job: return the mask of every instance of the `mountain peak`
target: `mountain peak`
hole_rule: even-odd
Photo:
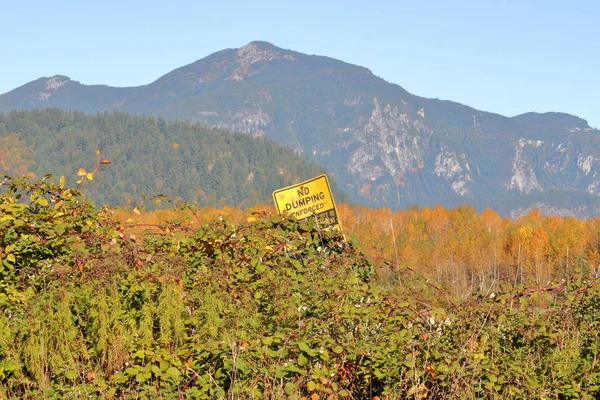
[[[53,75],[55,76],[41,78],[33,82],[34,93],[30,95],[31,99],[36,100],[42,101],[46,101],[52,96],[55,91],[59,89],[63,86],[71,81],[69,77],[61,75]]]
[[[567,129],[571,131],[580,130],[591,130],[586,120],[573,115],[557,112],[547,112],[545,113],[530,112],[513,117],[512,119],[521,123],[546,127],[552,126],[561,129]]]
[[[253,41],[242,47],[253,46],[254,46],[262,50],[280,50],[282,49],[278,47],[269,42],[265,41]]]
[[[254,41],[238,49],[235,56],[235,61],[243,67],[262,61],[267,62],[277,59],[282,58],[288,59],[290,61],[295,61],[295,57],[289,54],[284,54],[285,52],[281,49],[267,42]]]
[[[55,90],[59,88],[67,83],[71,81],[71,79],[67,76],[59,75],[55,75],[46,80],[45,84],[45,88],[48,90]]]

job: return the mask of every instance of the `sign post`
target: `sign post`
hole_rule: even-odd
[[[318,224],[321,228],[330,229],[341,231],[341,225],[339,221],[338,214],[326,175],[324,174],[298,184],[280,189],[273,192],[273,198],[278,214],[288,213],[286,214],[300,220],[311,217],[315,217]]]

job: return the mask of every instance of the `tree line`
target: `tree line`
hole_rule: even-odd
[[[337,207],[346,238],[357,246],[380,270],[382,279],[390,278],[390,285],[398,275],[414,273],[428,277],[432,282],[454,296],[463,297],[478,291],[490,294],[506,285],[530,287],[551,285],[581,274],[600,276],[600,217],[586,220],[568,217],[542,215],[539,209],[534,209],[519,219],[504,218],[488,207],[478,214],[474,207],[465,205],[452,208],[440,206],[402,209],[395,212],[388,208],[375,209],[355,204],[341,203]],[[138,221],[162,224],[168,221],[190,221],[203,222],[219,216],[237,223],[259,212],[276,213],[273,206],[262,204],[244,210],[233,207],[211,207],[201,208],[186,215],[175,209],[163,210],[136,216],[129,210],[119,210],[116,214],[122,219],[133,217]]]

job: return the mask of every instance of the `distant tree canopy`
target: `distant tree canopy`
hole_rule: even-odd
[[[76,111],[63,111],[56,108],[30,111],[16,111],[0,115],[0,172],[13,175],[34,174],[41,176],[50,173],[56,176],[64,175],[71,184],[75,182],[78,168],[90,168],[94,163],[97,149],[101,150],[103,157],[111,160],[113,164],[100,167],[93,183],[86,185],[84,192],[98,203],[114,206],[131,204],[152,206],[150,198],[159,194],[202,205],[220,206],[225,204],[244,207],[259,202],[270,202],[272,190],[324,173],[323,169],[290,150],[268,140],[185,122],[171,122],[144,116],[107,112],[89,115]],[[338,192],[337,197],[344,199]]]

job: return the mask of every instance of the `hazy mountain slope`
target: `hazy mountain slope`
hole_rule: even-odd
[[[599,132],[590,128],[585,120],[562,113],[535,114],[530,113],[511,118],[481,111],[454,102],[418,97],[374,75],[367,69],[326,57],[309,55],[281,49],[264,42],[253,42],[239,49],[224,50],[173,71],[144,86],[129,88],[88,87],[61,77],[35,81],[0,97],[0,111],[50,106],[73,108],[89,112],[115,110],[161,116],[167,119],[181,119],[271,138],[308,156],[325,167],[352,199],[369,205],[397,207],[412,203],[449,205],[469,202],[479,207],[491,206],[505,214],[533,203],[571,210],[578,215],[593,215],[599,210],[600,160]]]

